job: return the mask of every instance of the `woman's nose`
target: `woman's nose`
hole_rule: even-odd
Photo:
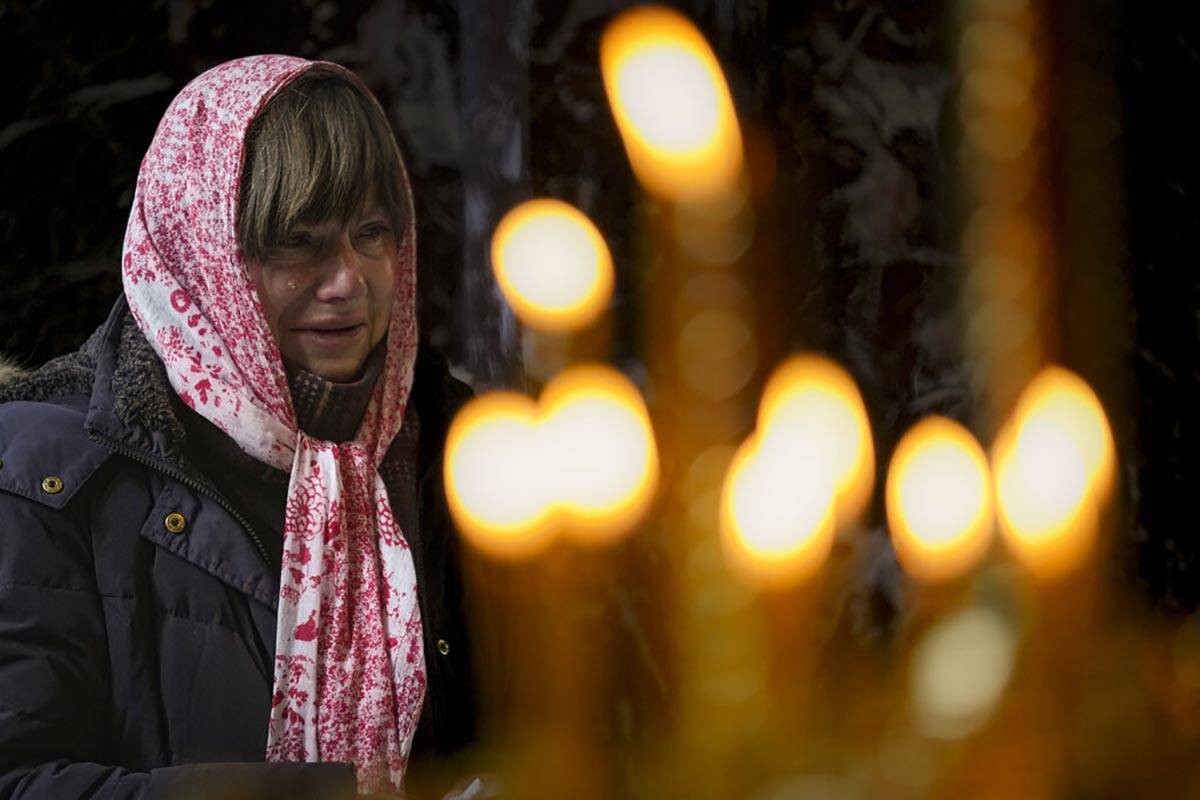
[[[335,247],[329,255],[329,259],[316,292],[317,299],[324,301],[334,301],[342,299],[351,299],[363,293],[366,285],[363,272],[362,255],[354,247],[351,238],[344,233],[337,242]]]

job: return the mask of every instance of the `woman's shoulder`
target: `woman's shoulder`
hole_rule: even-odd
[[[85,429],[88,395],[72,394],[41,401],[18,400],[0,403],[0,585],[44,586],[59,590],[92,591],[90,532],[85,517],[76,511],[87,503],[79,501],[93,477],[111,456],[107,449],[89,440]]]
[[[60,509],[66,506],[81,488],[111,454],[109,450],[88,438],[85,426],[89,397],[83,394],[72,393],[45,400],[14,400],[0,403],[0,491],[27,499],[49,508]]]
[[[64,509],[111,454],[108,449],[89,439],[86,425],[90,407],[96,368],[96,348],[103,329],[98,329],[78,350],[53,358],[37,368],[25,368],[0,356],[0,498],[19,497],[50,509]]]

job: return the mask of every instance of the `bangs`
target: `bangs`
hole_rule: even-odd
[[[247,132],[238,217],[238,236],[246,261],[266,259],[295,225],[335,220],[343,226],[369,202],[378,203],[399,239],[406,230],[409,205],[401,164],[390,127],[375,98],[351,73],[320,64],[290,83],[264,106]]]

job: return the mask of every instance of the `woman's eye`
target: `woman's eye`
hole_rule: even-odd
[[[365,227],[359,231],[359,238],[374,239],[379,238],[387,234],[391,230],[388,226],[381,224],[374,224]]]
[[[311,238],[308,234],[299,233],[293,234],[283,239],[280,243],[281,246],[287,248],[301,248],[311,245]]]

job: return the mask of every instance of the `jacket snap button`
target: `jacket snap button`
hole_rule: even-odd
[[[58,494],[63,488],[63,481],[58,476],[47,476],[42,480],[41,485],[44,492],[51,494]]]
[[[164,524],[167,530],[175,535],[183,532],[186,526],[186,520],[184,516],[177,512],[167,514],[164,520]]]
[[[449,654],[450,650],[449,643],[443,639],[439,639],[436,644],[436,646],[440,654],[444,656]]]

